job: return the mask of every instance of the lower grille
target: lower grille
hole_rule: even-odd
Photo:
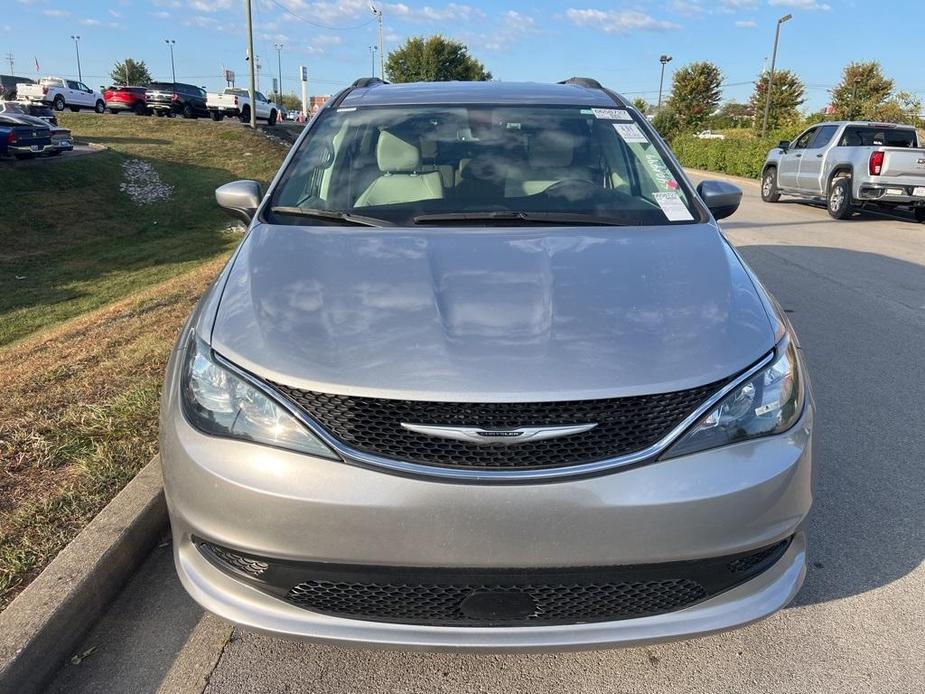
[[[199,545],[203,554],[221,568],[294,605],[319,613],[358,620],[440,626],[534,626],[612,621],[650,616],[679,610],[715,596],[758,575],[779,560],[791,542],[789,538],[771,546],[735,555],[704,560],[646,565],[560,569],[459,570],[353,566],[277,561],[248,556],[204,542]],[[245,568],[256,562],[268,567],[257,578]]]
[[[661,440],[727,382],[721,381],[688,390],[630,397],[573,401],[489,403],[414,401],[332,395],[272,384],[278,390],[345,445],[355,450],[401,461],[448,468],[484,470],[530,470],[569,466],[609,459],[643,450]],[[596,427],[586,432],[555,439],[518,443],[514,445],[494,444],[487,445],[433,437],[404,429],[401,423],[474,427],[495,430],[504,430],[527,426],[558,426],[596,423]]]

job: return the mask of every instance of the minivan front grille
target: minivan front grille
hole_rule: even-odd
[[[488,470],[531,470],[578,465],[612,458],[640,451],[658,442],[727,382],[722,381],[682,391],[618,398],[571,401],[490,403],[415,401],[334,395],[272,384],[344,445],[354,450],[399,461],[457,469]],[[404,429],[402,423],[504,430],[523,427],[598,424],[589,431],[559,438],[510,444],[485,444],[433,437]]]

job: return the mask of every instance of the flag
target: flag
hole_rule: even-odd
[[[40,72],[40,68],[39,63],[36,56],[35,58],[34,56],[34,62],[36,74]]]

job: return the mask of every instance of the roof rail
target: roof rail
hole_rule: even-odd
[[[604,88],[599,81],[591,78],[574,76],[560,82],[558,84],[567,84],[580,86],[588,88],[598,89],[602,89]]]
[[[389,83],[377,77],[364,77],[356,80],[351,86],[354,88],[365,88]]]

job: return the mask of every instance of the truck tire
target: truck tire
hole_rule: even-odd
[[[250,110],[249,106],[245,105],[242,109],[240,115],[240,121],[246,124],[250,122]]]
[[[852,180],[850,176],[844,175],[839,175],[831,181],[827,198],[827,209],[830,216],[835,219],[842,220],[848,219],[853,215],[854,211],[851,204]]]
[[[144,103],[140,102],[136,102],[133,107],[133,112],[137,115],[141,116],[148,115],[148,110]]]
[[[57,94],[53,101],[53,107],[55,111],[63,111],[65,108],[65,101],[63,95]]]
[[[920,223],[925,222],[925,207],[916,207],[913,211],[914,217],[916,221]]]
[[[778,202],[780,198],[780,194],[777,186],[776,179],[777,174],[776,167],[768,167],[763,174],[761,186],[761,196],[763,201],[771,203]]]
[[[268,120],[268,124],[269,126],[273,126],[276,124],[277,120],[277,111],[275,110],[271,110]]]
[[[94,109],[97,114],[101,114],[105,113],[106,108],[105,107],[105,103],[101,100],[97,100],[95,104]]]
[[[224,116],[222,112],[217,110],[210,111],[210,115],[213,121],[218,122],[222,120]]]

